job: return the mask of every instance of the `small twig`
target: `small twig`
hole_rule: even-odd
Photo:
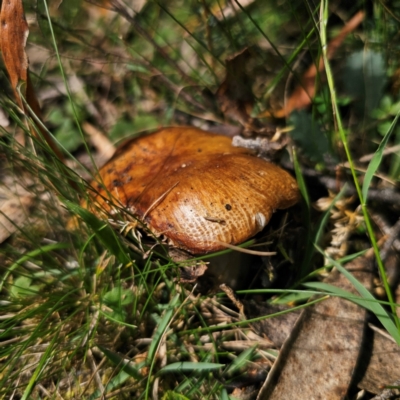
[[[241,319],[246,319],[246,317],[244,311],[244,306],[242,302],[238,299],[232,288],[231,288],[225,284],[220,284],[220,288],[227,296],[237,308],[238,308]]]

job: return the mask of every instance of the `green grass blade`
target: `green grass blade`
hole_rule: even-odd
[[[246,365],[248,361],[250,361],[253,357],[255,352],[256,346],[253,346],[248,349],[242,352],[232,363],[228,368],[226,371],[227,373],[232,374],[239,370]]]
[[[86,209],[78,205],[67,200],[65,200],[64,203],[69,210],[80,217],[95,231],[96,235],[107,249],[116,257],[118,261],[124,265],[127,265],[131,263],[131,259],[128,255],[128,250],[121,242],[118,238],[116,234],[108,224],[103,221],[99,219],[93,214]]]
[[[126,382],[131,376],[128,374],[123,370],[120,371],[120,372],[107,383],[106,391],[104,392],[108,393],[116,389]],[[87,400],[95,400],[100,398],[106,393],[102,393],[98,388],[91,396],[89,396]]]
[[[162,396],[162,400],[190,400],[189,398],[179,393],[178,393],[171,391],[167,391],[163,397]]]
[[[6,282],[8,277],[18,266],[22,265],[25,261],[30,261],[39,255],[44,254],[51,251],[61,249],[65,249],[71,247],[67,244],[63,243],[58,243],[56,244],[52,244],[43,246],[30,252],[23,256],[9,267],[4,275],[0,281],[0,292],[1,292],[5,282]]]
[[[120,355],[110,350],[103,346],[99,345],[99,348],[109,360],[127,374],[132,377],[136,379],[141,379],[143,378],[140,373],[139,369],[143,366],[139,365],[137,367],[132,364],[134,363],[129,363]]]
[[[314,243],[318,245],[319,242],[323,234],[324,229],[327,224],[330,217],[330,212],[335,205],[338,200],[343,196],[347,188],[347,187],[346,183],[341,190],[335,197],[332,201],[328,208],[325,212],[318,227],[318,229],[315,235],[314,239]]]
[[[153,339],[148,351],[147,361],[149,365],[154,358],[157,349],[161,338],[168,326],[173,315],[175,306],[178,304],[179,294],[177,294],[171,301],[169,306],[161,320],[153,336]]]
[[[45,351],[40,359],[39,363],[34,372],[20,400],[26,400],[30,398],[30,395],[40,376],[43,372],[46,365],[50,362],[51,358],[51,354],[58,339],[60,331],[59,331],[53,336],[52,340],[47,347]]]
[[[304,238],[304,242],[305,252],[298,275],[297,280],[298,280],[307,275],[309,269],[311,264],[311,260],[314,252],[314,248],[312,244],[312,235],[310,215],[310,210],[311,204],[306,185],[300,167],[295,149],[293,149],[293,156],[294,168],[297,181],[302,198],[301,203],[302,214],[302,218],[304,222],[304,226],[306,233]]]
[[[167,365],[160,370],[160,373],[182,373],[189,372],[193,373],[200,372],[215,370],[219,369],[225,366],[225,364],[210,363],[204,362],[178,362]]]
[[[150,377],[156,362],[156,353],[161,339],[166,330],[167,329],[174,314],[174,310],[179,300],[179,294],[176,294],[174,298],[171,300],[168,308],[164,314],[153,336],[153,339],[149,348],[147,357],[146,362],[150,366],[150,370],[149,377]],[[150,387],[150,379],[147,379],[146,389],[145,394],[145,399],[148,399]]]
[[[395,117],[388,130],[384,136],[377,149],[373,157],[368,166],[364,179],[362,187],[362,192],[364,203],[368,202],[367,201],[368,190],[373,177],[380,165],[383,157],[383,153],[387,145],[389,139],[398,121],[400,115],[400,111]]]
[[[392,318],[388,313],[369,291],[364,286],[361,282],[360,282],[348,271],[339,263],[332,259],[326,254],[317,246],[316,246],[318,250],[328,258],[329,262],[333,264],[353,285],[360,294],[362,298],[368,300],[369,304],[366,308],[370,309],[374,313],[396,342],[400,345],[400,332],[397,327]]]
[[[118,320],[114,318],[110,315],[106,313],[101,310],[99,310],[100,314],[105,318],[119,325],[124,326],[125,326],[132,329],[136,329],[138,327],[135,325],[129,324],[122,321]]]
[[[360,200],[362,210],[367,230],[374,252],[385,291],[391,305],[393,315],[396,315],[396,310],[394,306],[393,296],[390,287],[384,266],[381,257],[377,241],[373,229],[362,190],[361,189],[353,160],[348,143],[347,138],[343,125],[338,105],[336,94],[336,90],[334,82],[333,75],[328,58],[327,51],[327,33],[326,31],[328,19],[328,0],[321,1],[320,26],[320,37],[323,57],[333,110],[332,110],[336,123],[344,150],[349,163],[350,168],[357,194]],[[397,316],[395,321],[400,331],[400,322]],[[367,183],[365,187],[370,186]],[[373,174],[369,173],[369,177]]]

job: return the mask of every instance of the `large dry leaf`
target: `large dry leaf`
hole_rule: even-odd
[[[29,75],[29,64],[27,55],[25,49],[27,39],[29,32],[27,23],[25,18],[23,6],[21,0],[8,0],[2,2],[0,18],[1,22],[1,29],[0,42],[3,58],[10,80],[11,85],[16,97],[18,104],[25,114],[29,115],[29,107],[37,118],[41,119],[41,112],[40,107],[32,86]],[[46,130],[39,123],[38,127],[44,139],[50,146],[55,154],[62,160],[63,156]],[[41,140],[41,136],[37,134],[36,130],[32,126],[31,133]],[[24,97],[28,106],[22,101]]]
[[[282,169],[255,156],[250,149],[233,147],[229,138],[190,127],[166,128],[152,134],[134,139],[121,147],[114,156],[100,171],[98,182],[93,184],[98,192],[95,200],[100,209],[115,215],[122,210],[128,211],[146,224],[155,235],[163,235],[175,246],[195,254],[201,254],[225,248],[223,243],[236,244],[241,243],[263,229],[275,210],[289,207],[298,201],[299,193],[295,179]]]
[[[367,390],[369,392],[377,394],[381,392],[382,388],[393,383],[400,379],[400,348],[387,333],[368,328],[364,338],[360,357],[357,368],[355,372],[354,381],[358,388]],[[257,334],[263,337],[266,337],[272,341],[276,347],[280,347],[291,333],[299,316],[299,312],[294,311],[274,318],[269,318],[252,324],[252,327]],[[245,303],[246,315],[250,318],[256,318],[261,316],[275,313],[287,309],[281,306],[269,305],[265,305],[251,302]]]
[[[295,310],[276,316],[272,318],[268,318],[252,323],[252,328],[259,336],[266,337],[273,343],[275,347],[279,349],[290,335],[296,322],[299,318],[300,312]],[[244,301],[246,316],[251,319],[273,314],[286,310],[289,311],[287,305],[281,305],[258,303],[254,301]]]
[[[362,346],[365,326],[366,310],[359,306],[344,299],[332,297],[327,300],[305,309],[299,318],[290,336],[286,341],[281,350],[279,356],[269,374],[265,383],[258,396],[258,400],[276,400],[287,399],[308,400],[317,399],[330,400],[343,399],[349,388]],[[372,282],[371,261],[366,258],[358,258],[347,267],[358,280],[366,287],[370,287]],[[356,291],[347,279],[336,270],[330,276],[328,282],[353,293]]]
[[[355,377],[355,381],[360,388],[376,394],[380,393],[385,386],[391,385],[400,379],[400,347],[386,334],[371,329],[367,333],[366,338],[363,344],[363,352],[359,363],[360,367]]]
[[[254,96],[252,92],[252,87],[251,80],[246,71],[246,65],[250,55],[249,51],[247,48],[231,57],[226,60],[226,75],[224,80],[219,87],[216,94],[221,110],[226,116],[232,118],[245,126],[249,123],[250,115],[254,102]]]

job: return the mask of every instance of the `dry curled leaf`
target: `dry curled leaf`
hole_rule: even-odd
[[[20,108],[24,111],[26,115],[30,115],[30,108],[37,119],[41,119],[41,110],[32,85],[29,75],[29,64],[27,55],[25,49],[27,39],[29,32],[28,25],[25,18],[22,0],[9,0],[2,2],[1,12],[0,16],[1,26],[0,42],[3,58],[10,80],[11,85]],[[45,141],[52,149],[59,159],[63,161],[63,156],[51,137],[46,130],[39,123],[38,127]],[[36,130],[32,126],[31,133],[42,141],[42,137],[38,135]],[[22,100],[26,99],[26,104]]]
[[[3,59],[9,75],[11,84],[21,108],[23,108],[23,104],[17,90],[17,87],[20,81],[27,82],[28,72],[28,59],[25,50],[26,41],[29,33],[28,26],[25,17],[22,2],[21,0],[14,0],[10,1],[3,1],[1,9],[1,36],[0,36]]]
[[[265,227],[275,210],[290,207],[298,201],[299,193],[296,181],[284,170],[255,156],[251,150],[232,146],[230,138],[189,127],[163,128],[155,133],[132,140],[120,148],[109,162],[100,170],[97,182],[93,184],[97,192],[93,197],[100,209],[114,216],[124,210],[132,214],[145,224],[156,235],[164,235],[172,245],[196,255],[223,249],[224,243],[235,244],[241,243],[254,235]]]

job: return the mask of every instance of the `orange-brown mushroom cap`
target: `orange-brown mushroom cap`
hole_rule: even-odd
[[[105,212],[112,212],[113,204],[127,210],[144,223],[156,235],[164,235],[172,245],[195,254],[203,254],[225,248],[222,243],[237,244],[242,243],[263,229],[270,219],[274,210],[287,208],[295,204],[299,199],[299,191],[295,180],[290,174],[275,165],[256,157],[251,150],[232,146],[230,138],[189,127],[163,128],[152,134],[133,139],[119,149],[112,159],[99,171],[100,178],[93,185],[97,190],[94,200]]]

